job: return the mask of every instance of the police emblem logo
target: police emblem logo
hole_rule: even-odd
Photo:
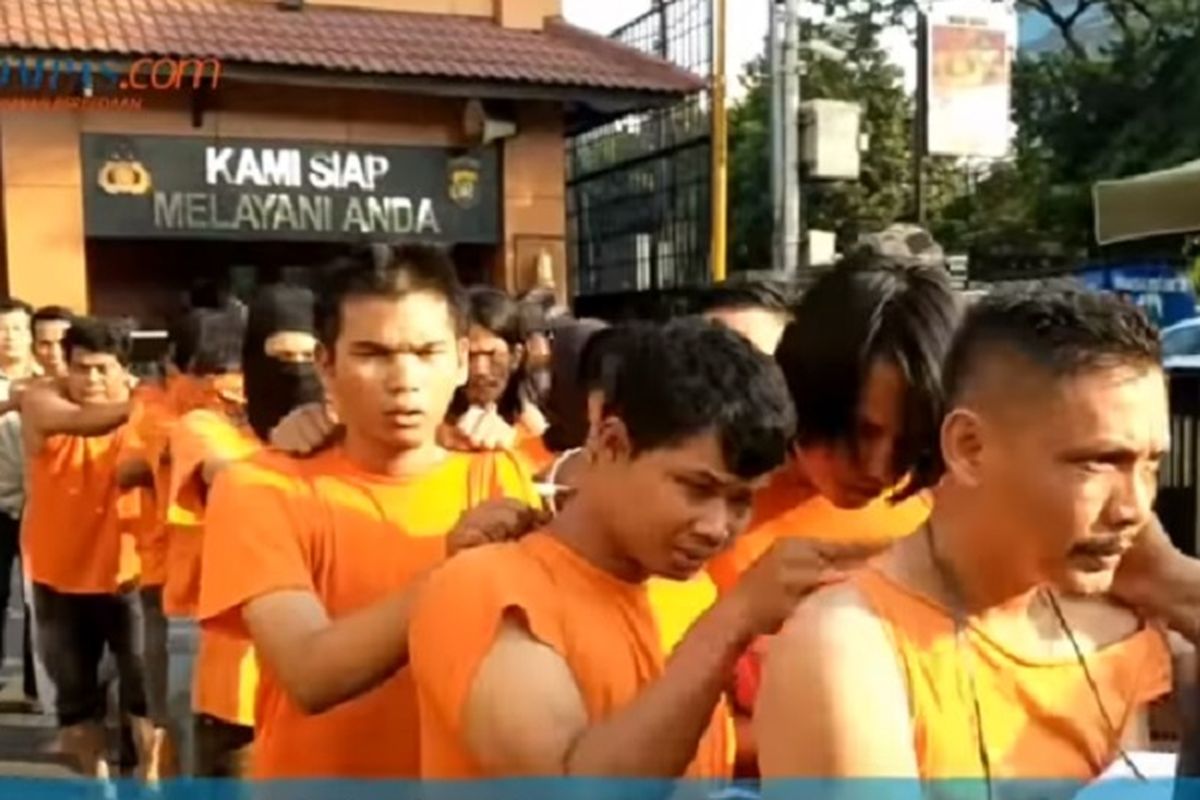
[[[152,185],[151,174],[133,155],[114,155],[106,160],[100,169],[97,178],[99,187],[109,195],[144,195],[150,192]]]
[[[477,204],[479,197],[479,189],[481,164],[477,159],[461,158],[449,162],[449,175],[448,194],[450,199],[461,208],[470,208]]]

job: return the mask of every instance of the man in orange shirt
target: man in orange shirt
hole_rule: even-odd
[[[114,323],[85,318],[75,320],[63,340],[68,368],[66,376],[48,385],[31,387],[21,399],[25,451],[28,462],[28,497],[22,535],[35,600],[39,645],[56,690],[56,710],[63,733],[63,746],[84,774],[107,777],[103,720],[105,697],[99,678],[100,661],[106,648],[114,655],[121,684],[122,711],[131,719],[142,768],[149,771],[155,727],[148,719],[136,617],[135,570],[122,561],[118,468],[135,444],[128,420],[131,409],[128,372],[129,340],[127,330]]]
[[[279,418],[299,404],[321,400],[321,388],[312,359],[316,345],[313,294],[299,287],[273,286],[259,293],[253,300],[246,320],[247,332],[240,357],[247,389],[245,403],[225,403],[223,407],[196,409],[183,416],[171,435],[172,474],[168,499],[170,534],[175,543],[173,602],[193,614],[203,579],[201,555],[207,494],[217,475],[231,464],[259,452]],[[241,777],[246,768],[253,736],[253,700],[257,679],[252,648],[246,638],[210,628],[201,631],[194,671],[192,698],[194,751],[190,760],[196,777],[213,778]],[[201,314],[227,325],[229,314],[209,311]],[[224,371],[231,369],[233,359],[228,357]]]
[[[1113,297],[1069,286],[996,291],[969,310],[946,362],[944,377],[948,412],[928,441],[937,456],[916,478],[916,489],[934,489],[935,503],[928,523],[846,584],[824,590],[803,603],[769,651],[756,721],[764,777],[982,779],[1043,778],[1086,781],[1099,776],[1117,756],[1148,702],[1170,690],[1170,659],[1165,637],[1125,608],[1103,600],[1067,596],[1106,593],[1123,554],[1152,520],[1158,465],[1168,445],[1168,411],[1158,334],[1140,310]]]
[[[468,375],[466,384],[456,394],[451,404],[448,420],[450,427],[443,432],[443,439],[448,446],[464,449],[486,449],[501,448],[513,451],[531,472],[538,473],[554,459],[541,440],[548,424],[524,379],[525,335],[520,305],[501,290],[485,286],[476,286],[467,290],[468,328]]]
[[[727,673],[750,638],[773,631],[804,594],[837,572],[805,543],[784,542],[756,565],[728,595],[700,617],[667,661],[645,584],[651,576],[687,581],[744,527],[756,485],[783,460],[794,422],[785,386],[770,360],[738,335],[706,320],[682,319],[664,327],[640,326],[621,333],[614,371],[604,388],[602,415],[587,443],[587,467],[581,471],[575,493],[547,528],[516,542],[479,548],[450,561],[432,576],[413,617],[410,647],[420,703],[423,779],[467,779],[516,776],[660,777],[728,775],[731,762],[722,695]]]
[[[456,388],[466,380],[466,301],[447,257],[425,246],[396,248],[372,247],[329,270],[330,283],[319,296],[319,365],[328,397],[345,429],[338,443],[308,461],[267,452],[228,467],[218,477],[208,498],[199,615],[206,628],[251,638],[261,667],[255,712],[254,778],[329,777],[362,778],[416,777],[419,765],[416,701],[408,668],[408,623],[411,606],[429,570],[453,552],[506,530],[525,529],[529,507],[516,501],[497,501],[508,523],[492,526],[496,507],[467,511],[490,498],[512,497],[535,503],[528,475],[504,454],[448,454],[436,438]]]
[[[774,353],[796,408],[797,434],[787,461],[755,499],[748,531],[707,567],[720,592],[727,591],[756,559],[780,538],[801,538],[823,542],[873,543],[881,548],[916,529],[930,512],[927,497],[909,493],[905,478],[922,465],[921,442],[927,441],[940,400],[940,364],[958,318],[958,303],[941,267],[863,249],[821,277],[804,294]],[[757,766],[751,724],[765,641],[760,641],[739,661],[731,691],[738,727],[739,775],[754,775]]]

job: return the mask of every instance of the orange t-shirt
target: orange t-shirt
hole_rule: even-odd
[[[1038,661],[1012,652],[973,625],[965,632],[983,735],[994,779],[1054,779],[1088,781],[1097,777],[1116,759],[1121,736],[1110,731],[1077,658]],[[964,689],[964,652],[956,640],[952,616],[932,601],[900,585],[873,567],[857,573],[853,582],[885,626],[906,681],[920,776],[925,779],[978,778],[984,776],[977,738],[975,704],[970,689]],[[1169,692],[1171,685],[1171,655],[1162,630],[1146,627],[1128,638],[1086,656],[1087,665],[1114,726],[1120,731],[1141,707]]]
[[[235,424],[225,415],[206,409],[198,409],[185,414],[173,428],[170,443],[172,458],[168,497],[169,504],[167,526],[168,554],[166,580],[163,593],[164,611],[173,616],[194,616],[203,579],[202,564],[206,498],[206,490],[200,473],[206,460],[240,461],[261,450],[262,444],[249,429]],[[222,630],[201,629],[193,680],[193,711],[247,727],[253,725],[253,706],[258,676],[252,645],[245,636]]]
[[[460,554],[433,575],[419,600],[410,629],[410,646],[421,714],[421,775],[423,779],[475,779],[489,777],[467,748],[463,726],[465,707],[480,665],[491,648],[503,616],[508,609],[520,610],[535,638],[556,651],[572,670],[590,719],[597,722],[619,711],[662,674],[664,658],[658,630],[644,585],[625,583],[593,566],[553,536],[542,531],[514,543],[489,546]],[[726,709],[720,704],[687,772],[688,777],[726,777],[729,773]]]
[[[149,384],[142,384],[136,389],[134,395],[138,412],[131,417],[130,424],[134,426],[142,446],[142,454],[154,477],[155,488],[141,492],[139,519],[135,530],[137,551],[141,567],[140,584],[144,587],[161,586],[165,578],[165,542],[162,536],[160,499],[165,489],[160,489],[160,463],[166,448],[168,426],[172,418],[169,390]]]
[[[31,580],[67,594],[112,594],[138,575],[131,540],[127,538],[123,554],[117,466],[140,447],[131,427],[127,424],[106,435],[90,437],[63,435],[48,436],[39,452],[27,454],[27,499],[22,528],[22,546]],[[127,517],[135,512],[125,511]]]
[[[743,573],[780,538],[792,537],[834,542],[885,542],[897,540],[917,530],[927,518],[932,508],[931,501],[926,495],[917,495],[895,505],[885,496],[860,509],[840,509],[823,496],[811,494],[811,490],[798,486],[786,465],[774,475],[769,485],[757,493],[754,499],[751,520],[745,532],[734,541],[730,548],[709,562],[707,569],[722,593],[732,588]]]
[[[166,579],[163,590],[163,610],[172,617],[194,617],[199,595],[204,514],[207,489],[200,473],[207,460],[240,461],[261,449],[261,443],[249,428],[231,423],[226,415],[202,408],[185,413],[172,428],[169,445],[171,457],[170,478],[166,495],[167,512],[166,525],[167,537]]]
[[[153,496],[147,499],[151,512],[144,515],[138,538],[138,551],[142,566],[141,585],[146,586],[164,586],[167,574],[168,545],[166,521],[170,483],[170,437],[174,426],[182,415],[194,409],[212,405],[215,399],[211,390],[203,380],[187,375],[174,375],[167,378],[164,389],[139,387],[142,413],[130,422],[136,424],[139,437],[144,445],[144,455],[154,475]]]
[[[418,479],[391,479],[363,472],[337,447],[313,458],[299,461],[267,451],[227,468],[218,477],[209,496],[204,547],[204,571],[198,612],[202,625],[246,636],[240,609],[251,600],[279,590],[314,591],[334,620],[384,600],[445,558],[445,539],[464,511],[485,500],[506,496],[536,504],[529,477],[511,457],[494,454],[449,454],[442,463]],[[256,739],[251,777],[258,779],[291,778],[416,778],[419,768],[419,744],[415,694],[409,669],[403,669],[372,691],[318,715],[306,715],[287,694],[267,665],[261,663],[255,711]]]

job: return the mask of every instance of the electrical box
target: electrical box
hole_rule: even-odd
[[[809,267],[821,267],[833,265],[837,259],[837,244],[835,232],[810,229],[807,233],[806,252],[807,258],[806,262]]]
[[[806,176],[811,179],[826,180],[856,180],[860,177],[862,141],[861,131],[862,119],[862,109],[859,103],[833,100],[814,100],[801,104],[802,142],[802,158],[806,167]]]

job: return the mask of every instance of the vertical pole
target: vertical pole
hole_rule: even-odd
[[[711,261],[713,282],[720,282],[726,279],[727,239],[728,138],[728,122],[726,104],[726,34],[727,0],[713,0],[714,5],[712,74],[711,79],[712,160],[711,217]]]
[[[799,111],[801,98],[800,73],[800,25],[798,0],[784,0],[784,31],[782,53],[783,96],[782,101],[782,135],[784,159],[783,210],[784,273],[794,276],[801,264],[801,219],[802,215],[800,177],[801,168]]]
[[[924,226],[927,220],[925,166],[928,143],[927,127],[929,104],[929,41],[928,14],[922,9],[917,12],[917,86],[913,126],[913,165],[914,219],[917,225]]]
[[[769,9],[768,68],[768,85],[770,93],[771,158],[770,179],[772,203],[772,269],[778,273],[785,271],[784,206],[784,182],[785,161],[783,134],[784,130],[782,49],[785,32],[780,0],[766,0]]]

